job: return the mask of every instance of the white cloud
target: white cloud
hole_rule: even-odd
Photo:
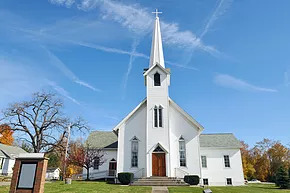
[[[47,80],[47,84],[50,86],[61,95],[65,97],[73,102],[78,105],[81,105],[79,101],[72,97],[70,95],[66,90],[58,85],[54,82],[49,80]]]
[[[68,7],[68,8],[72,6],[75,2],[75,0],[49,0],[49,2],[53,3],[51,4],[62,5]]]
[[[219,17],[223,15],[230,7],[232,3],[232,0],[220,0],[220,1],[215,9],[213,13],[209,18],[200,36],[198,37],[201,39],[207,34],[210,29]]]
[[[45,49],[46,52],[49,58],[51,64],[58,68],[59,70],[63,72],[63,74],[74,82],[80,85],[90,89],[94,91],[96,91],[100,92],[101,90],[94,87],[88,83],[84,81],[79,79],[62,61],[56,56],[51,52],[49,50]]]
[[[217,74],[214,78],[214,83],[218,85],[223,87],[230,88],[238,90],[250,91],[267,92],[277,92],[277,90],[275,89],[260,87],[249,83],[245,81],[234,77],[226,74]]]
[[[107,0],[80,0],[74,4],[81,10],[87,11],[97,9],[97,8],[101,10],[102,18],[114,21],[118,23],[122,26],[135,33],[136,35],[143,36],[151,32],[152,30],[154,18],[150,11],[143,7],[137,4],[126,5],[126,4],[120,2]],[[219,53],[214,47],[205,45],[193,32],[189,31],[181,31],[179,28],[177,23],[169,23],[162,21],[161,24],[161,28],[164,41],[165,44],[176,46],[182,48],[188,49],[192,49],[196,48],[207,52],[212,54]]]

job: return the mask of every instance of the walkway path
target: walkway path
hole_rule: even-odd
[[[166,186],[153,186],[152,189],[152,193],[169,193],[169,192]]]

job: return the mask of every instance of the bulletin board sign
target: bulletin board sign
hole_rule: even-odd
[[[37,168],[37,163],[39,162],[22,162],[20,168],[18,180],[17,185],[17,189],[34,189],[35,179]]]

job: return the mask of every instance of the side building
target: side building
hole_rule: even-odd
[[[13,172],[13,168],[15,163],[15,159],[19,156],[20,153],[28,153],[21,148],[16,146],[11,146],[3,144],[0,143],[0,175],[11,176]]]

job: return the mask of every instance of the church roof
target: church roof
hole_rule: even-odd
[[[114,132],[110,131],[94,131],[92,132],[91,132],[86,142],[87,143],[94,148],[116,148],[118,147],[117,138],[116,134]]]
[[[200,137],[200,147],[219,148],[241,148],[241,144],[239,140],[231,133],[218,133],[216,134],[201,134]]]

